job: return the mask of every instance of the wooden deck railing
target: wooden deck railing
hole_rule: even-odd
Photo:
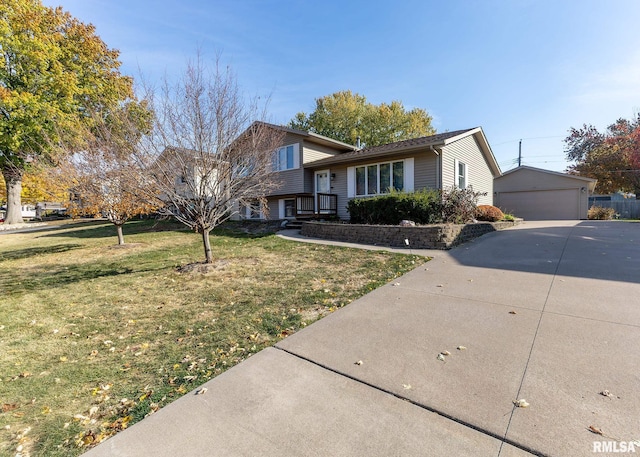
[[[302,194],[296,196],[296,218],[312,218],[324,216],[337,216],[337,194],[317,193],[319,194]]]

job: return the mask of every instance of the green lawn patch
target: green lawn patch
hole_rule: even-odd
[[[124,226],[126,245],[118,248],[113,225],[105,223],[81,223],[28,233],[0,234],[0,455],[16,455],[18,447],[33,456],[74,456],[150,414],[223,371],[425,261],[423,257],[291,242],[269,234],[252,234],[233,226],[213,232],[211,240],[215,263],[211,269],[186,268],[189,264],[203,259],[201,237],[169,222],[135,221]]]

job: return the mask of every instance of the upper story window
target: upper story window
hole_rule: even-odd
[[[348,198],[385,194],[393,190],[408,192],[414,191],[414,158],[404,158],[406,159],[364,165],[347,167],[347,194]]]
[[[455,159],[454,163],[455,169],[455,185],[460,189],[466,189],[468,184],[468,169],[467,164],[459,161],[460,160]]]
[[[281,171],[299,168],[299,144],[293,144],[291,145],[283,146],[276,151],[274,157],[274,171]]]

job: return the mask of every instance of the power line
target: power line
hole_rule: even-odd
[[[519,141],[526,140],[550,139],[557,138],[565,138],[565,136],[564,135],[561,135],[557,136],[551,136],[535,137],[521,138],[510,140],[505,141],[500,143],[496,143],[492,146],[497,146],[505,144],[512,143]]]

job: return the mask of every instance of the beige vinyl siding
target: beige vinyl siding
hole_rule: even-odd
[[[275,220],[279,219],[279,199],[277,199],[269,198],[267,202],[268,207],[268,211],[267,214],[264,214],[265,218],[269,220]]]
[[[487,194],[479,198],[478,204],[493,204],[493,181],[494,177],[488,164],[478,144],[473,136],[468,136],[447,145],[442,148],[442,186],[444,190],[455,186],[455,159],[459,160],[467,165],[468,177],[467,185],[472,186],[475,192],[481,192]]]
[[[437,163],[437,156],[431,151],[425,151],[416,155],[414,161],[414,186],[415,190],[428,189],[436,189],[437,183],[436,173]]]
[[[303,164],[307,164],[311,162],[323,159],[337,155],[338,153],[335,149],[310,142],[308,140],[303,143]]]
[[[335,174],[335,178],[331,180],[331,193],[337,194],[337,203],[338,217],[341,219],[349,219],[349,214],[347,210],[347,204],[349,199],[347,196],[347,167],[341,165],[330,169],[330,174]]]
[[[314,170],[309,169],[305,169],[304,172],[305,179],[304,180],[304,185],[303,192],[308,193],[313,193],[314,191],[314,178],[315,180]]]

